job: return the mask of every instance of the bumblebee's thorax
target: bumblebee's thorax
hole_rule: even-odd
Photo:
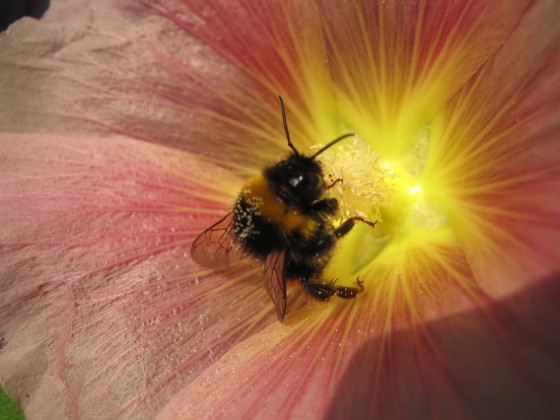
[[[240,192],[236,206],[242,205],[248,212],[252,213],[252,217],[259,217],[285,231],[297,231],[302,235],[307,236],[313,232],[316,227],[315,220],[303,214],[300,209],[286,204],[279,198],[274,189],[263,175],[258,175],[249,179],[243,187]]]

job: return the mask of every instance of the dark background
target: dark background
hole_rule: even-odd
[[[10,24],[24,16],[28,16],[38,18],[40,18],[48,8],[51,0],[0,0],[0,31],[4,31]]]

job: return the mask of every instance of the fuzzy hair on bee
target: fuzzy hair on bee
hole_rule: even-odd
[[[349,217],[335,229],[329,219],[338,212],[338,200],[327,196],[327,190],[339,180],[329,185],[325,181],[322,166],[316,158],[327,149],[347,138],[352,137],[353,133],[345,134],[335,139],[310,156],[303,155],[295,148],[290,137],[283,100],[279,95],[284,130],[291,153],[287,158],[267,167],[259,174],[251,178],[243,185],[231,211],[195,239],[191,247],[191,255],[194,261],[203,266],[216,269],[224,269],[237,260],[250,257],[264,263],[264,277],[266,289],[275,306],[279,321],[284,321],[287,304],[286,284],[288,280],[295,280],[300,283],[304,291],[316,299],[326,301],[332,296],[348,299],[355,298],[363,289],[362,283],[357,278],[357,287],[340,286],[333,280],[322,279],[322,274],[330,258],[337,240],[350,232],[357,220],[374,227],[375,223],[360,217]]]

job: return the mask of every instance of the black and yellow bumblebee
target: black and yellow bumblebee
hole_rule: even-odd
[[[326,183],[321,165],[317,157],[330,147],[355,134],[349,133],[338,137],[310,156],[302,155],[291,142],[283,100],[279,96],[284,128],[288,145],[292,151],[286,159],[265,168],[262,173],[251,178],[243,185],[231,212],[199,235],[192,244],[191,255],[194,261],[204,266],[220,269],[226,268],[233,262],[249,256],[264,262],[265,285],[269,295],[276,307],[278,318],[281,322],[285,317],[287,301],[286,285],[289,280],[299,281],[306,292],[317,299],[326,301],[333,295],[346,299],[353,298],[364,289],[358,278],[356,288],[336,285],[336,280],[322,280],[322,273],[328,262],[337,240],[348,233],[357,221],[362,221],[373,227],[375,223],[359,217],[351,217],[334,229],[329,219],[338,212],[339,202],[334,198],[326,197],[327,190],[341,180],[336,180],[330,185]]]

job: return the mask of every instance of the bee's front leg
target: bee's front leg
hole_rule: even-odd
[[[372,222],[358,216],[349,218],[345,221],[337,228],[333,231],[333,235],[337,238],[339,238],[347,234],[354,226],[356,221],[360,221],[365,223],[372,227],[376,226],[376,222]]]
[[[312,210],[320,212],[326,215],[333,215],[337,212],[339,207],[338,202],[335,198],[326,198],[315,202],[312,205]]]

